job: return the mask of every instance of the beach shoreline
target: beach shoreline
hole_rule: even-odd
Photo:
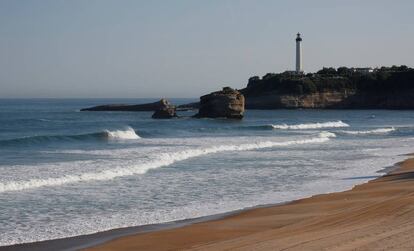
[[[163,223],[121,228],[90,234],[59,239],[42,241],[38,242],[21,244],[0,247],[0,251],[5,250],[17,251],[22,250],[90,250],[115,250],[112,243],[116,243],[116,250],[131,250],[129,247],[137,241],[133,238],[141,238],[147,235],[157,235],[157,233],[169,233],[179,232],[180,229],[190,228],[202,224],[220,224],[230,219],[239,218],[248,218],[250,214],[254,214],[259,211],[264,210],[264,211],[300,203],[305,200],[311,200],[316,197],[321,196],[326,196],[344,193],[351,192],[356,188],[385,178],[390,175],[401,172],[406,172],[407,167],[406,163],[414,160],[410,154],[408,159],[391,166],[378,171],[379,173],[384,172],[385,174],[366,183],[360,184],[349,190],[338,192],[324,194],[320,194],[309,197],[291,201],[280,203],[261,205],[214,215]],[[144,250],[186,249],[190,247],[157,247],[151,244],[150,246],[146,246]],[[142,250],[138,247],[133,247],[132,250]],[[414,163],[408,170],[414,170]],[[124,243],[124,248],[119,245],[119,243]],[[202,244],[202,240],[201,242],[196,245]],[[158,243],[155,240],[154,244]]]
[[[207,221],[169,230],[165,230],[122,237],[85,250],[91,251],[116,250],[319,250],[323,249],[330,250],[372,250],[378,248],[405,250],[412,250],[414,246],[414,240],[407,238],[414,230],[414,210],[410,205],[414,200],[414,170],[414,159],[411,154],[405,161],[398,163],[398,168],[390,168],[388,173],[380,177],[359,185],[347,191],[321,194],[283,204],[247,210],[219,219]]]
[[[296,200],[291,201],[259,205],[212,215],[167,222],[144,225],[119,228],[112,229],[95,233],[69,237],[49,240],[4,246],[0,246],[0,251],[26,251],[61,250],[68,251],[85,249],[100,245],[122,237],[134,235],[174,229],[183,227],[194,224],[218,220],[251,210],[262,208],[284,205],[292,202]]]
[[[230,216],[241,213],[244,211],[259,208],[276,206],[292,202],[288,201],[289,202],[261,205],[259,205],[246,208],[213,215],[209,215],[200,217],[160,223],[111,229],[106,231],[64,238],[25,243],[5,246],[0,246],[0,251],[32,251],[55,250],[66,250],[64,251],[80,250],[96,246],[122,237],[159,231],[174,229],[194,224],[211,221],[223,219]]]

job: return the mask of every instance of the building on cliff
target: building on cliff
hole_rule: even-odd
[[[363,74],[368,74],[374,72],[374,69],[370,67],[364,67],[362,68],[351,68],[352,71],[355,72]]]

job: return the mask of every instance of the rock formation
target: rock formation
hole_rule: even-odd
[[[274,94],[255,96],[250,96],[246,97],[246,109],[295,109],[299,108],[310,109],[414,109],[414,92],[402,92],[389,94],[381,93],[374,94],[368,93],[355,93],[351,91],[333,92],[326,91],[303,95]]]
[[[169,101],[165,99],[160,99],[162,100],[153,103],[139,104],[134,105],[120,104],[114,104],[104,105],[87,108],[81,109],[81,111],[155,111],[160,110],[166,108],[172,107],[172,106]]]
[[[292,109],[296,108],[337,109],[414,109],[414,70],[405,66],[394,66],[392,67],[381,67],[372,72],[361,72],[353,70],[354,68],[341,67],[337,70],[333,68],[324,68],[316,73],[302,74],[293,74],[286,72],[277,74],[269,73],[261,78],[256,76],[250,78],[246,88],[240,90],[246,98],[246,109],[276,109],[285,108]]]
[[[166,107],[155,111],[153,115],[152,114],[152,118],[157,119],[170,119],[176,117],[177,117],[176,110],[177,109],[173,106],[169,106],[171,107]]]
[[[258,96],[251,96],[246,98],[246,109],[274,109],[285,108],[289,109],[304,108],[312,108],[316,109],[329,108],[339,108],[348,97],[354,95],[354,93],[344,92],[325,92],[321,93],[314,93],[305,95],[285,94],[283,95],[273,94]]]
[[[226,87],[221,91],[214,92],[204,96],[200,97],[199,112],[194,116],[199,118],[204,117],[217,118],[221,117],[225,118],[238,119],[243,119],[245,101],[243,95],[238,91],[228,87]]]

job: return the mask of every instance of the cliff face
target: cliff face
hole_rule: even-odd
[[[306,95],[282,95],[278,94],[258,96],[248,97],[246,99],[246,109],[266,109],[289,108],[327,108],[336,106],[339,104],[349,96],[349,94],[345,92],[328,92],[324,93],[317,93]]]
[[[322,109],[414,109],[414,92],[398,93],[381,93],[375,94],[369,93],[357,93],[350,91],[344,91],[342,92],[324,92],[302,95],[275,94],[258,96],[250,96],[246,97],[246,109],[290,109],[303,108],[307,109],[311,108]]]
[[[371,93],[364,93],[358,94],[351,96],[344,100],[339,104],[339,108],[356,109],[414,109],[414,91],[408,91],[404,92],[400,92],[380,93],[375,94]]]
[[[245,106],[245,100],[243,95],[239,91],[226,87],[221,91],[214,92],[204,96],[200,97],[199,111],[196,117],[223,118],[242,119],[243,117]]]
[[[290,75],[285,73],[277,74],[266,74],[263,78],[255,77],[250,78],[247,87],[241,90],[246,99],[246,109],[307,108],[356,109],[414,109],[414,69],[397,67],[377,70],[376,72],[364,74],[351,72],[346,73],[338,72],[333,69],[333,73],[322,73],[302,75]]]

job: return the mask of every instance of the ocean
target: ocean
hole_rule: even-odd
[[[179,112],[180,118],[168,120],[151,120],[152,112],[79,112],[81,108],[110,103],[143,103],[157,100],[150,99],[1,99],[0,104],[0,246],[54,239],[94,233],[117,228],[169,222],[223,213],[266,204],[281,203],[318,194],[345,190],[383,174],[385,169],[406,158],[405,154],[414,153],[414,111],[361,110],[247,110],[242,121],[219,119],[193,119],[194,111]],[[191,103],[197,99],[170,99],[174,104]]]

